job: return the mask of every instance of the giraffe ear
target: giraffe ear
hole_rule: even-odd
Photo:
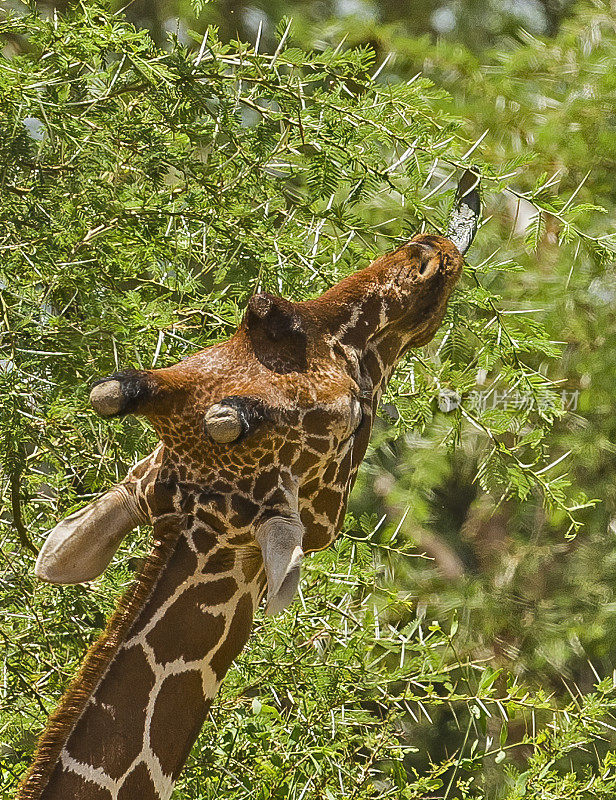
[[[119,485],[78,511],[70,515],[52,529],[39,553],[35,567],[37,577],[47,582],[62,584],[74,584],[92,580],[102,574],[118,548],[122,539],[138,524],[149,521],[140,510],[128,486]]]
[[[293,601],[298,589],[300,577],[300,567],[303,557],[302,542],[304,530],[298,519],[276,516],[265,521],[258,529],[256,537],[262,551],[268,586],[266,614],[272,616],[282,611]]]

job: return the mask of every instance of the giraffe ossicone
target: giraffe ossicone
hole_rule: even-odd
[[[236,335],[166,369],[120,372],[95,384],[92,405],[104,416],[145,415],[162,441],[157,450],[133,468],[123,483],[53,528],[35,566],[42,579],[58,582],[89,580],[105,568],[124,535],[137,523],[152,521],[155,547],[135,585],[84,662],[80,675],[65,695],[41,739],[35,761],[21,788],[19,800],[57,800],[71,796],[86,800],[167,800],[225,673],[248,639],[255,609],[267,591],[266,613],[273,614],[287,607],[297,592],[303,555],[327,547],[340,532],[351,487],[369,441],[372,424],[383,390],[397,362],[410,348],[426,344],[436,332],[462,268],[462,255],[450,239],[423,233],[313,300],[296,303],[262,293],[252,298]],[[456,227],[465,246],[469,241],[460,222]]]

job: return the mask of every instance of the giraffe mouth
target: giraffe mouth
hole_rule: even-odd
[[[402,262],[393,276],[385,300],[388,304],[388,318],[384,324],[377,325],[370,338],[374,341],[385,340],[389,335],[398,336],[404,353],[410,348],[424,345],[431,340],[442,321],[446,311],[448,301],[462,272],[463,262],[459,251],[453,242],[443,237],[429,234],[419,234],[393,254],[398,263]]]

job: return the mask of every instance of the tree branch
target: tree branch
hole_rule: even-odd
[[[11,471],[10,476],[11,502],[11,507],[13,519],[13,525],[17,533],[20,543],[22,547],[29,550],[36,556],[38,552],[36,548],[29,538],[22,518],[20,498],[20,473]]]

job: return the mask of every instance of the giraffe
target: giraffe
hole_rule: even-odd
[[[33,764],[18,791],[18,800],[167,800],[225,674],[248,640],[254,612],[266,594],[266,614],[280,613],[296,596],[303,555],[329,546],[341,528],[350,490],[367,446],[379,400],[396,363],[405,352],[428,342],[435,334],[462,269],[462,252],[470,245],[479,212],[476,187],[460,198],[448,238],[423,233],[310,301],[294,302],[267,294],[253,295],[235,336],[165,369],[122,371],[95,383],[89,396],[94,409],[103,416],[145,415],[162,441],[157,450],[134,467],[122,483],[54,528],[39,555],[35,571],[42,580],[67,583],[89,580],[102,572],[125,534],[139,522],[152,522],[154,547],[136,581],[121,602],[41,736]]]

